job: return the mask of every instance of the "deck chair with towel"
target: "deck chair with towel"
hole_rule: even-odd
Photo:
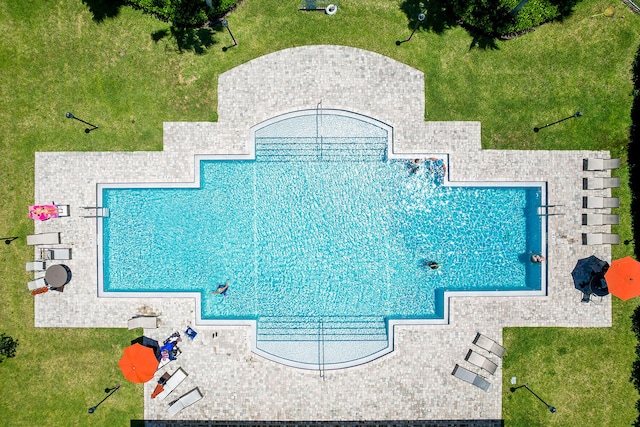
[[[593,158],[589,159],[583,159],[583,170],[588,171],[602,171],[614,169],[620,167],[620,159],[608,159]]]
[[[599,214],[582,214],[582,225],[615,225],[619,224],[619,215],[615,214]]]
[[[479,347],[501,358],[502,358],[505,352],[505,348],[500,345],[493,340],[485,336],[478,332],[476,336],[472,342]]]
[[[452,375],[477,387],[481,389],[486,392],[491,384],[485,378],[456,364],[452,373]]]
[[[482,355],[470,349],[466,355],[465,360],[483,369],[493,375],[496,372],[497,366],[494,362]]]
[[[27,285],[28,285],[28,289],[31,291],[45,287],[47,287],[47,284],[43,276],[32,281],[29,281]]]
[[[595,245],[610,244],[608,245],[616,244],[616,245],[620,243],[620,238],[618,234],[612,233],[582,233],[582,245]]]
[[[594,177],[592,178],[583,178],[583,189],[588,190],[593,190],[614,188],[618,188],[620,185],[620,177]]]
[[[71,248],[42,248],[41,251],[41,258],[44,260],[71,260]]]
[[[166,381],[163,386],[163,391],[155,397],[159,400],[163,400],[189,375],[181,368],[178,368]]]
[[[583,208],[592,209],[617,208],[619,208],[619,198],[615,197],[584,196],[583,199]]]
[[[147,329],[157,329],[157,316],[138,316],[128,320],[128,330],[140,328]]]
[[[37,260],[36,261],[28,262],[26,264],[26,271],[34,272],[45,271],[46,269],[46,261]]]
[[[27,235],[27,244],[32,246],[37,245],[43,245],[60,244],[60,232],[50,232],[48,233],[43,233],[31,235]]]
[[[202,394],[198,388],[194,388],[169,405],[168,411],[171,416],[175,415],[182,410],[190,406],[203,398]]]

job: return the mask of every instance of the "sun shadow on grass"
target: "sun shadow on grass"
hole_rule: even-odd
[[[632,69],[633,75],[634,88],[633,93],[634,97],[631,112],[631,120],[630,137],[628,149],[629,183],[631,194],[631,214],[634,242],[639,242],[640,236],[640,169],[638,165],[638,159],[640,159],[640,47],[636,54]],[[636,258],[640,256],[640,245],[634,244]]]
[[[449,29],[459,24],[452,12],[444,5],[442,0],[435,0],[424,3],[419,0],[404,0],[399,8],[406,14],[409,20],[409,27],[412,31],[417,22],[417,17],[421,12],[426,15],[425,20],[419,24],[417,28],[433,32],[437,34],[441,34],[448,29]]]
[[[151,33],[151,38],[156,43],[167,37],[171,37],[175,41],[177,48],[180,53],[187,51],[192,51],[196,54],[201,55],[205,54],[210,47],[217,43],[214,38],[214,31],[211,27],[187,28],[171,26],[169,29],[163,29]]]
[[[116,17],[119,13],[121,7],[125,5],[125,0],[82,0],[82,3],[88,6],[89,10],[93,15],[93,20],[97,22],[101,22],[108,18],[112,18]]]

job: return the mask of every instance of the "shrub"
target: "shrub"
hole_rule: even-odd
[[[153,15],[162,20],[171,22],[174,26],[181,27],[197,27],[203,25],[208,21],[216,19],[222,16],[234,7],[238,0],[212,0],[212,4],[213,8],[209,8],[205,0],[126,0],[130,5]]]
[[[0,363],[6,358],[15,357],[16,348],[18,344],[18,340],[15,340],[11,337],[1,332],[0,337]]]

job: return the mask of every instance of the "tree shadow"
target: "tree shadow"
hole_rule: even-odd
[[[451,9],[447,7],[446,2],[442,0],[432,0],[425,2],[418,0],[403,0],[400,8],[407,16],[409,20],[409,29],[419,28],[439,34],[459,24],[454,15]],[[420,13],[424,13],[426,16],[423,22],[419,23],[417,18]]]
[[[640,158],[640,48],[638,50],[632,67],[634,87],[633,93],[634,97],[631,112],[631,118],[632,122],[630,130],[630,138],[628,148],[629,183],[631,195],[631,214],[634,246],[636,258],[640,257],[640,245],[636,244],[640,241],[640,210],[640,168],[637,166]]]
[[[119,14],[120,8],[126,4],[126,0],[82,0],[82,3],[88,6],[89,10],[93,15],[93,20],[97,22],[101,22],[108,18],[114,18]]]
[[[172,26],[168,29],[163,29],[151,33],[151,38],[156,43],[165,38],[170,37],[175,41],[177,48],[180,53],[187,51],[193,51],[195,54],[202,55],[206,53],[208,49],[216,43],[214,39],[214,31],[211,27],[188,28]]]
[[[562,22],[565,18],[571,15],[576,4],[582,0],[549,0],[549,3],[557,5],[560,16],[557,20],[558,22]]]
[[[477,32],[472,29],[467,28],[467,32],[472,36],[472,41],[469,47],[469,51],[476,48],[484,50],[499,50],[499,46],[497,44],[497,37]]]

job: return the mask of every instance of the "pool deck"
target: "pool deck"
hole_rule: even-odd
[[[245,421],[360,420],[487,420],[486,425],[500,425],[502,406],[502,366],[499,358],[489,355],[499,366],[495,375],[484,374],[492,384],[487,393],[450,375],[456,364],[480,372],[464,359],[477,330],[501,343],[504,326],[606,327],[611,325],[611,297],[607,297],[599,304],[581,302],[581,295],[574,287],[570,274],[577,260],[593,254],[610,261],[612,252],[609,245],[585,246],[580,243],[582,232],[609,232],[609,226],[581,226],[583,195],[611,195],[609,190],[582,190],[583,176],[609,176],[608,172],[582,172],[584,157],[610,157],[608,152],[576,151],[481,150],[479,122],[424,122],[424,73],[378,54],[348,47],[322,45],[286,49],[246,63],[219,76],[218,123],[164,123],[164,152],[35,153],[35,204],[51,201],[70,205],[71,217],[35,223],[36,232],[61,231],[62,247],[72,247],[73,260],[63,262],[72,269],[73,279],[62,293],[50,292],[35,297],[35,325],[39,327],[127,327],[127,320],[137,314],[159,315],[160,327],[144,334],[160,341],[191,324],[199,334],[193,342],[183,337],[182,354],[167,366],[170,373],[180,366],[190,375],[165,402],[150,399],[156,381],[145,384],[145,420],[169,419],[167,403],[197,386],[205,396],[203,400],[177,414],[173,419]],[[96,184],[116,182],[192,182],[194,178],[194,155],[250,153],[249,128],[274,116],[297,110],[316,108],[321,101],[322,108],[344,109],[373,117],[394,127],[394,155],[427,154],[449,156],[449,181],[542,181],[548,184],[548,205],[556,205],[548,219],[548,296],[527,297],[451,297],[449,325],[404,325],[395,327],[395,349],[388,355],[359,367],[325,372],[295,369],[262,358],[250,352],[251,329],[241,326],[196,326],[193,298],[97,298],[96,220],[83,217],[82,206],[96,206]]]

